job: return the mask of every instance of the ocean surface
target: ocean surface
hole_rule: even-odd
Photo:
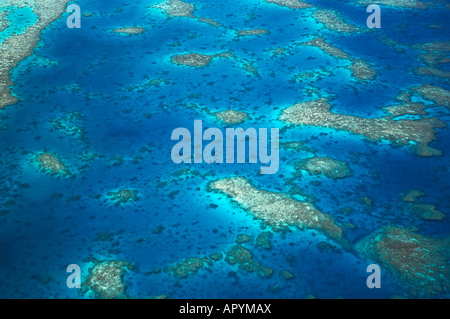
[[[366,8],[350,1],[310,0],[310,4],[339,12],[346,21],[364,30],[349,35],[331,30],[312,17],[315,8],[296,10],[257,0],[225,1],[195,0],[195,16],[213,19],[223,25],[216,26],[188,17],[169,17],[157,8],[150,8],[159,1],[77,0],[82,12],[80,29],[71,29],[66,26],[67,13],[43,30],[39,43],[30,56],[11,71],[12,91],[20,102],[0,110],[0,298],[94,298],[95,294],[85,289],[69,289],[66,284],[68,264],[80,265],[82,282],[89,276],[94,261],[122,260],[135,266],[121,277],[126,286],[126,295],[131,298],[144,298],[163,295],[173,298],[388,298],[396,295],[424,298],[448,298],[450,294],[446,289],[436,294],[412,294],[407,280],[384,264],[381,268],[381,289],[369,289],[366,284],[367,266],[377,262],[352,249],[347,250],[318,230],[293,228],[287,232],[274,231],[228,196],[208,189],[209,182],[235,176],[247,177],[256,188],[289,195],[291,188],[286,181],[296,175],[294,184],[314,199],[314,206],[334,219],[338,225],[353,224],[352,229],[344,227],[344,238],[352,245],[384,226],[412,227],[422,235],[441,240],[450,236],[450,128],[436,128],[436,140],[429,145],[441,151],[441,156],[421,157],[405,146],[394,146],[388,141],[370,142],[360,135],[336,129],[307,126],[287,127],[279,118],[283,110],[297,103],[323,96],[332,98],[332,112],[367,118],[386,116],[382,107],[398,104],[396,97],[410,88],[425,84],[450,89],[448,78],[418,74],[413,70],[424,65],[417,44],[450,40],[448,2],[439,2],[425,10],[406,9],[382,6],[382,29],[368,29]],[[195,120],[203,120],[203,128],[216,127],[225,132],[226,127],[280,128],[280,142],[303,141],[308,150],[281,148],[279,171],[272,175],[259,175],[260,164],[173,164],[171,132],[182,126],[193,132]],[[269,277],[246,271],[222,259],[183,278],[178,277],[166,269],[188,258],[209,256],[215,253],[226,255],[240,234],[247,234],[254,241],[242,244],[259,264],[274,270]],[[358,81],[346,68],[348,61],[336,58],[316,48],[294,44],[311,40],[319,35],[354,57],[368,61],[378,75],[370,81]],[[294,162],[313,156],[327,157],[347,162],[351,177],[336,179],[304,172],[295,175]],[[446,217],[441,220],[425,220],[408,213],[402,197],[410,190],[422,190],[421,202],[435,206]],[[236,58],[214,58],[208,66],[198,68],[171,63],[172,55],[189,53],[214,54],[232,51]],[[12,27],[0,33],[0,41],[27,28],[37,18],[27,9],[18,9],[10,17]],[[52,153],[70,170],[70,176],[49,173],[37,165],[36,157],[43,153]],[[245,112],[250,118],[239,125],[228,126],[217,119],[212,113],[230,109]],[[431,107],[424,116],[406,115],[402,118],[436,117],[448,124],[450,120],[449,108]],[[120,203],[112,199],[111,194],[123,189],[136,191],[137,200]],[[256,236],[266,231],[272,232],[270,250],[255,246]],[[293,80],[296,75],[320,69],[325,75],[312,79]],[[111,31],[121,27],[142,27],[144,33],[131,35]],[[268,29],[269,34],[237,36],[235,30]],[[253,62],[258,75],[244,70],[245,63]],[[387,45],[380,40],[384,35],[402,46]],[[288,53],[275,56],[271,49],[288,48]],[[279,273],[284,270],[294,277],[287,280]],[[303,202],[308,196],[287,195]],[[432,103],[416,96],[413,102]],[[440,67],[450,73],[449,62]],[[361,198],[371,198],[369,205]]]

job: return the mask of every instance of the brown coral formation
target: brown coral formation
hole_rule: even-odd
[[[406,282],[414,296],[425,296],[429,297],[435,294],[441,293],[446,289],[450,288],[450,277],[448,260],[450,256],[448,251],[449,239],[436,239],[419,234],[411,230],[394,226],[384,227],[372,234],[364,238],[359,242],[355,246],[356,251],[388,269]]]

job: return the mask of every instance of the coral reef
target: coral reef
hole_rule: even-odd
[[[79,112],[71,112],[61,117],[54,119],[52,122],[54,129],[61,132],[66,135],[80,137],[83,135],[83,129],[79,122],[83,118],[83,114]]]
[[[217,261],[222,259],[223,257],[224,256],[220,253],[215,253],[211,255],[210,254],[209,258],[214,261]]]
[[[224,123],[228,125],[234,125],[239,124],[243,122],[249,118],[249,116],[245,113],[240,111],[232,110],[231,109],[229,110],[213,113],[214,116]]]
[[[269,32],[268,30],[264,29],[252,29],[248,30],[244,30],[238,31],[237,35],[240,37],[243,36],[248,36],[261,35],[268,34]]]
[[[341,161],[327,157],[320,157],[316,156],[301,160],[296,162],[295,165],[296,170],[304,170],[311,174],[318,175],[322,174],[329,178],[338,179],[344,178],[352,176],[352,174],[346,162]]]
[[[207,23],[214,26],[221,26],[220,23],[212,19],[203,17],[199,17],[194,14],[195,9],[195,5],[190,3],[179,0],[164,0],[156,5],[151,6],[151,8],[155,8],[159,9],[164,12],[167,16],[171,18],[176,17],[184,17],[196,19],[199,21]]]
[[[101,299],[121,299],[128,298],[126,291],[126,285],[123,280],[125,272],[134,268],[130,263],[118,260],[111,261],[96,261],[93,267],[89,269],[88,277],[82,284],[82,291],[85,293],[92,291],[95,297]]]
[[[137,190],[125,189],[120,189],[120,190],[113,192],[108,192],[108,197],[114,202],[116,206],[130,202],[134,202],[134,201],[138,200],[138,194]]]
[[[145,32],[145,28],[139,27],[122,27],[120,28],[116,28],[112,30],[115,33],[122,33],[130,35],[141,34],[144,32]]]
[[[129,86],[123,89],[123,91],[137,91],[142,92],[149,88],[160,88],[160,87],[169,83],[169,81],[161,78],[151,79],[147,78],[140,83],[138,84]]]
[[[264,0],[268,3],[270,3],[286,7],[293,9],[303,9],[313,7],[312,5],[303,1],[295,0]]]
[[[350,62],[348,68],[352,73],[353,77],[361,81],[367,81],[372,80],[376,77],[377,73],[367,62],[361,59],[354,58],[339,48],[333,45],[328,42],[322,37],[316,37],[309,41],[300,43],[299,45],[306,45],[318,48],[324,52],[338,59],[346,60]]]
[[[407,92],[403,92],[396,98],[401,104],[389,106],[383,108],[389,115],[392,119],[393,118],[401,116],[408,114],[413,115],[425,115],[429,114],[423,110],[428,107],[422,103],[412,102],[412,93]]]
[[[316,100],[298,103],[284,110],[279,119],[291,125],[305,125],[330,128],[347,131],[356,134],[364,136],[367,140],[374,141],[388,140],[394,145],[402,145],[409,146],[412,144],[412,150],[421,156],[440,156],[442,152],[427,145],[435,139],[435,133],[434,128],[441,128],[446,126],[445,123],[436,118],[425,118],[417,120],[393,120],[389,117],[369,118],[365,118],[349,115],[338,114],[330,111],[330,105],[327,98],[320,98]]]
[[[289,280],[294,278],[294,275],[288,271],[284,270],[283,269],[280,273],[280,274],[285,280]]]
[[[170,273],[174,275],[175,277],[180,278],[186,278],[191,275],[197,272],[201,269],[211,265],[212,261],[205,257],[203,258],[195,257],[191,257],[193,258],[188,258],[172,266],[166,267],[165,271]]]
[[[418,67],[415,71],[417,74],[425,76],[429,75],[437,77],[446,79],[450,78],[450,71],[445,70],[442,66],[450,61],[448,56],[450,51],[450,41],[444,41],[440,42],[432,42],[416,45],[412,47],[426,52],[418,57],[423,61],[426,66]]]
[[[406,207],[406,212],[413,215],[425,220],[441,221],[446,218],[446,215],[436,209],[434,205],[422,203],[419,198],[425,196],[426,194],[419,190],[411,190],[401,198],[401,199],[409,204]]]
[[[223,53],[208,55],[196,53],[189,53],[185,54],[175,55],[171,57],[171,62],[180,65],[200,68],[206,66],[211,63],[214,58],[222,57],[227,58],[232,56],[232,53],[228,52]]]
[[[66,5],[71,0],[56,0],[52,1],[42,0],[35,0],[31,2],[19,0],[4,0],[1,5],[7,7],[9,6],[18,8],[31,7],[38,18],[36,23],[28,27],[24,33],[15,34],[0,43],[0,109],[4,107],[18,102],[18,98],[11,94],[9,87],[13,85],[10,79],[10,71],[21,61],[30,55],[36,46],[42,31],[51,23],[60,17],[65,11]]]
[[[430,204],[409,204],[406,209],[409,213],[414,215],[422,219],[426,220],[441,221],[445,219],[446,215],[441,212],[437,210],[435,206]]]
[[[448,268],[449,251],[448,246],[450,243],[449,239],[436,239],[419,234],[411,230],[394,226],[387,226],[364,238],[358,242],[355,246],[356,251],[383,266],[404,280],[408,285],[413,296],[422,296],[429,297],[437,293],[441,293],[446,289],[450,288],[450,274]]]
[[[236,243],[240,244],[247,243],[252,241],[252,238],[245,234],[241,234],[237,236]]]
[[[428,2],[424,2],[416,0],[377,0],[375,3],[379,5],[396,7],[404,9],[427,9],[429,4]],[[363,6],[367,6],[374,3],[372,0],[360,0],[356,2]]]
[[[305,228],[318,230],[337,241],[346,248],[349,248],[349,244],[343,237],[343,229],[336,224],[332,217],[319,211],[313,204],[296,200],[282,193],[270,192],[258,189],[252,185],[248,179],[241,177],[233,177],[219,180],[210,183],[209,186],[212,190],[224,193],[238,203],[256,218],[263,221],[275,230],[285,229],[287,227],[297,227],[301,229]]]
[[[248,272],[256,272],[263,277],[270,277],[273,273],[272,269],[261,266],[258,262],[254,261],[252,254],[246,249],[240,245],[235,245],[227,252],[225,257],[225,261],[232,265],[236,265],[242,270]]]
[[[271,249],[271,245],[270,240],[271,239],[273,235],[271,232],[267,231],[259,234],[256,240],[256,242],[255,246],[257,247],[261,247],[265,249]]]
[[[52,175],[60,175],[66,177],[71,176],[70,172],[67,168],[55,154],[50,153],[46,152],[47,153],[43,153],[39,154],[36,158],[36,161],[40,168]]]
[[[257,68],[255,67],[255,63],[250,61],[246,61],[242,63],[241,69],[246,72],[250,74],[249,75],[256,77],[260,77],[260,75]]]
[[[420,201],[417,199],[426,195],[425,193],[419,190],[411,190],[406,194],[402,197],[402,199],[403,201],[411,203]]]
[[[450,91],[440,87],[429,85],[423,85],[413,88],[414,89],[412,90],[418,93],[424,98],[431,101],[440,106],[446,106],[449,110],[450,108]]]
[[[323,24],[330,30],[342,33],[352,33],[361,32],[361,29],[358,27],[349,23],[345,22],[341,15],[335,11],[321,8],[314,12],[313,17],[319,22]]]
[[[189,3],[179,0],[164,0],[158,4],[150,7],[161,9],[159,10],[161,10],[170,17],[188,17],[192,18],[196,17],[193,14],[196,5]]]
[[[313,148],[304,145],[308,142],[306,141],[290,141],[288,142],[280,142],[279,147],[280,145],[280,149],[283,149],[297,151],[297,152],[301,151],[313,153],[314,153],[318,152]]]
[[[376,77],[377,73],[366,61],[359,59],[351,59],[352,63],[349,68],[352,73],[353,76],[358,79],[362,81],[365,81],[372,80]]]

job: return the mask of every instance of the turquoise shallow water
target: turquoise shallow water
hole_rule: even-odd
[[[37,22],[37,18],[36,14],[32,10],[32,9],[27,7],[23,8],[9,7],[5,7],[0,9],[0,11],[4,11],[8,12],[7,18],[10,22],[8,27],[0,32],[0,43],[6,39],[12,36],[12,35],[21,34],[26,31],[27,28]]]
[[[201,119],[204,127],[225,127],[215,117],[200,109],[206,107],[212,112],[234,109],[246,112],[251,118],[239,126],[261,128],[284,127],[278,118],[285,107],[322,95],[332,97],[333,112],[371,118],[385,115],[381,107],[395,104],[399,93],[417,85],[430,84],[449,89],[448,79],[418,75],[412,71],[424,63],[417,57],[422,52],[411,45],[435,41],[449,41],[448,12],[442,2],[424,11],[382,8],[382,29],[349,36],[327,29],[311,16],[315,9],[293,10],[255,0],[220,2],[209,0],[195,1],[197,16],[214,19],[226,27],[217,27],[186,17],[168,19],[166,15],[150,6],[158,1],[75,1],[88,16],[82,16],[82,29],[67,29],[66,14],[43,31],[38,48],[12,71],[13,93],[21,99],[19,103],[0,110],[0,253],[0,298],[90,298],[94,295],[66,287],[66,265],[78,263],[86,280],[93,257],[102,260],[123,260],[137,266],[124,275],[128,296],[138,298],[165,294],[172,298],[306,298],[309,294],[319,298],[388,298],[394,295],[411,296],[408,284],[386,268],[382,268],[382,289],[368,289],[366,267],[374,262],[352,250],[318,248],[322,241],[338,247],[337,243],[316,230],[294,230],[285,234],[273,231],[270,250],[258,248],[252,242],[244,245],[259,263],[274,270],[270,279],[246,272],[222,260],[181,280],[167,272],[149,273],[189,258],[227,252],[233,246],[238,235],[244,233],[255,238],[263,231],[264,225],[224,195],[207,191],[209,181],[237,175],[249,178],[256,187],[269,191],[289,193],[291,188],[285,183],[294,173],[293,162],[314,155],[331,157],[348,163],[353,176],[340,180],[304,174],[293,182],[305,193],[314,196],[316,207],[334,218],[338,224],[353,223],[357,229],[345,231],[344,237],[352,244],[384,225],[416,226],[421,234],[437,238],[448,237],[450,231],[448,191],[450,187],[449,170],[450,131],[447,127],[437,130],[437,140],[430,145],[444,152],[442,156],[426,158],[414,154],[409,148],[369,142],[358,135],[321,127],[302,127],[280,130],[281,141],[302,141],[315,152],[280,149],[280,169],[276,175],[258,175],[260,164],[174,164],[169,156],[172,148],[171,133],[177,126],[193,130],[193,121]],[[358,59],[367,59],[378,73],[374,81],[358,82],[346,68],[348,61],[337,59],[315,48],[294,45],[310,40],[318,34]],[[442,221],[425,221],[406,213],[402,196],[411,189],[422,189],[426,194],[422,202],[435,205],[447,217]],[[207,67],[195,69],[171,64],[170,56],[194,51],[205,55],[233,51],[237,59],[214,59]],[[365,8],[348,1],[330,2],[317,0],[310,3],[340,12],[347,21],[365,29]],[[70,179],[44,174],[33,161],[40,152],[56,153],[74,175]],[[9,14],[13,25],[0,38],[24,31],[35,18],[27,11]],[[136,189],[139,198],[135,202],[117,205],[108,200],[107,194],[122,189]],[[333,72],[318,79],[293,81],[294,76],[322,67]],[[115,27],[138,26],[147,29],[143,34],[130,36],[111,32]],[[267,35],[240,37],[232,29],[264,28],[271,32]],[[449,123],[448,107],[427,108],[428,114]],[[54,121],[82,128],[82,134],[65,134]],[[382,35],[399,42],[403,51],[384,44],[379,40]],[[251,61],[261,76],[253,76],[241,67]],[[289,48],[289,54],[274,57],[269,51],[281,47]],[[160,86],[141,85],[152,79],[165,79]],[[291,272],[295,278],[286,281],[280,274],[283,269]],[[361,203],[361,197],[370,197],[374,203],[369,207]],[[449,298],[448,290],[432,297]],[[75,112],[82,114],[80,118],[66,118]],[[186,168],[196,172],[177,176]],[[187,108],[192,102],[201,108]],[[429,28],[431,23],[442,28]],[[299,194],[292,197],[304,201]]]

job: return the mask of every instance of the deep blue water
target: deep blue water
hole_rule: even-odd
[[[187,18],[171,18],[148,6],[158,2],[117,0],[101,1],[73,1],[92,16],[82,18],[82,29],[69,29],[66,25],[67,13],[44,30],[38,48],[12,71],[13,92],[21,101],[0,111],[0,209],[0,298],[84,298],[80,291],[66,288],[66,265],[78,264],[86,276],[89,265],[86,259],[92,256],[101,260],[125,260],[138,267],[124,276],[129,297],[144,297],[165,294],[172,298],[305,298],[309,293],[319,298],[388,298],[395,294],[405,294],[408,289],[401,280],[386,270],[382,271],[382,289],[368,289],[366,267],[372,262],[343,249],[321,251],[317,245],[320,241],[334,242],[318,231],[298,230],[286,234],[274,233],[270,251],[248,246],[257,261],[276,272],[269,279],[245,272],[222,261],[183,280],[166,273],[148,275],[149,271],[176,263],[186,258],[227,251],[241,232],[256,237],[261,231],[262,224],[223,195],[207,192],[208,181],[235,175],[246,176],[255,186],[269,191],[289,192],[285,180],[293,174],[293,162],[312,155],[307,152],[280,149],[280,169],[276,175],[258,175],[259,164],[175,165],[171,160],[171,132],[179,126],[193,130],[193,120],[202,119],[204,127],[223,127],[212,115],[184,106],[193,102],[214,112],[231,108],[244,111],[252,117],[242,127],[268,128],[284,126],[277,119],[283,109],[309,98],[305,95],[311,88],[333,98],[333,111],[364,117],[384,116],[381,107],[395,104],[395,98],[404,90],[422,84],[431,84],[450,89],[447,79],[414,74],[413,69],[421,65],[418,50],[408,46],[428,42],[450,40],[448,13],[440,4],[425,11],[382,8],[382,29],[350,36],[327,30],[311,17],[312,9],[292,10],[255,0],[219,2],[211,0],[191,1],[197,5],[196,15],[214,19],[231,29],[266,28],[271,34],[238,38],[233,31]],[[358,228],[347,230],[344,237],[353,243],[384,225],[417,226],[423,235],[448,236],[450,230],[449,169],[450,131],[448,127],[437,130],[437,140],[430,145],[443,151],[443,156],[427,158],[415,155],[406,147],[395,148],[387,143],[369,143],[360,136],[332,129],[303,127],[281,131],[282,141],[304,141],[319,154],[348,162],[353,175],[347,179],[336,180],[305,174],[295,182],[306,193],[316,197],[315,205],[340,223],[351,222]],[[365,83],[357,82],[344,67],[349,63],[334,58],[314,48],[294,45],[311,39],[318,34],[352,55],[370,62],[378,72],[376,79]],[[436,206],[447,218],[442,221],[424,221],[405,213],[401,195],[412,189],[421,189],[427,194],[422,201]],[[207,55],[231,51],[240,59],[215,59],[208,67],[197,69],[177,66],[170,62],[170,56],[193,51]],[[43,150],[57,154],[74,174],[73,178],[58,178],[44,173],[31,164],[35,155]],[[364,29],[367,15],[364,8],[347,1],[310,0],[312,4],[339,11],[349,21]],[[77,123],[84,129],[83,137],[66,135],[54,129],[52,121],[73,111],[84,115]],[[123,188],[136,189],[139,195],[138,201],[115,207],[103,194]],[[330,68],[334,74],[310,83],[289,81],[295,75],[322,67]],[[110,30],[124,26],[139,26],[147,29],[143,34],[131,36],[116,34]],[[167,84],[136,90],[123,90],[147,80],[159,78],[166,80]],[[173,173],[186,168],[215,175],[174,179]],[[400,53],[378,41],[381,34],[403,44],[407,50]],[[254,77],[239,68],[239,61],[253,61],[261,77]],[[450,117],[447,108],[426,110],[448,124]],[[288,47],[290,54],[274,58],[267,50]],[[373,199],[373,207],[368,211],[358,200],[364,195]],[[96,241],[99,232],[114,234],[111,241]],[[283,269],[296,275],[288,282],[278,275]],[[100,155],[89,163],[82,160],[83,152]],[[115,155],[123,158],[122,165],[113,165]],[[165,228],[160,235],[152,232],[159,224]],[[339,211],[344,208],[353,208],[353,213],[346,215]],[[428,28],[429,24],[442,25],[441,29]],[[157,187],[162,180],[169,182],[166,187]],[[132,161],[138,154],[143,158],[137,162]],[[287,263],[286,256],[294,256],[293,261]],[[355,162],[352,152],[360,153]],[[448,298],[448,292],[436,297]],[[277,292],[268,288],[279,285]]]

